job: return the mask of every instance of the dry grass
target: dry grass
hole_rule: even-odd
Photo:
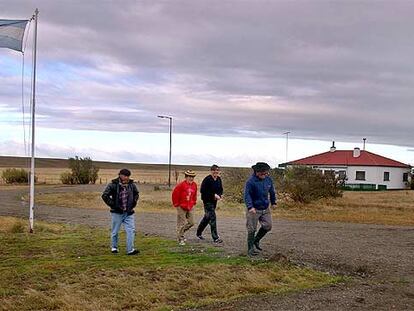
[[[159,238],[138,237],[141,252],[140,256],[132,257],[121,254],[111,255],[108,249],[108,231],[101,229],[77,226],[51,225],[37,222],[34,234],[4,229],[0,230],[0,252],[2,260],[0,264],[0,310],[170,310],[182,307],[194,307],[260,293],[282,293],[320,287],[343,281],[343,278],[275,262],[267,262],[263,261],[251,262],[247,258],[235,256],[226,256],[217,248],[196,247],[192,246],[178,247],[175,242]],[[20,223],[22,220],[0,217],[0,228],[13,228],[13,223]],[[39,226],[49,230],[39,230]]]
[[[302,220],[326,221],[359,223],[372,224],[399,225],[414,225],[414,191],[406,190],[400,191],[370,192],[345,192],[342,198],[320,200],[309,204],[297,204],[291,203],[281,204],[281,208],[276,211],[276,215],[283,218]]]
[[[277,218],[302,220],[357,223],[395,225],[414,225],[414,191],[404,191],[368,192],[345,192],[343,197],[334,199],[322,200],[308,204],[298,204],[290,202],[286,203],[280,202],[279,207],[272,214]],[[100,197],[101,194],[97,192],[86,192],[82,193],[62,193],[42,194],[37,197],[37,202],[40,204],[70,207],[101,209],[107,209]],[[141,194],[138,211],[174,212],[170,202],[170,191],[165,190],[159,191],[153,191],[148,185]],[[224,201],[219,203],[218,211],[219,215],[240,216],[244,216],[244,205]],[[203,209],[200,200],[195,209],[201,213]]]
[[[5,234],[10,233],[8,234],[21,233],[28,232],[29,229],[28,222],[18,218],[12,217],[0,216],[0,234]],[[41,232],[49,232],[58,233],[62,230],[62,226],[55,224],[45,223],[41,222],[36,225],[36,229]]]

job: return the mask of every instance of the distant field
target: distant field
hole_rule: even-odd
[[[164,164],[151,164],[129,163],[108,162],[94,161],[95,165],[100,168],[99,175],[97,183],[107,184],[112,179],[116,177],[120,169],[125,167],[130,169],[133,172],[131,178],[142,183],[149,183],[164,184],[168,182],[168,165]],[[60,184],[60,176],[62,172],[69,171],[68,166],[68,160],[64,159],[52,159],[38,158],[36,161],[36,174],[39,183],[56,184]],[[205,166],[197,166],[191,165],[187,166],[179,165],[172,165],[172,171],[171,182],[175,184],[175,171],[179,171],[179,180],[183,179],[183,172],[187,169],[193,169],[197,174],[196,181],[201,182],[202,178],[209,173],[209,167]],[[2,171],[8,168],[29,168],[30,159],[21,157],[8,157],[0,156],[0,176]],[[2,183],[1,178],[0,183]]]
[[[310,204],[301,204],[279,201],[279,206],[272,213],[275,218],[298,220],[340,222],[374,224],[414,226],[414,191],[404,191],[366,192],[345,192],[343,198],[316,201]],[[101,198],[101,192],[85,192],[46,193],[36,196],[37,204],[66,207],[87,208],[108,210]],[[138,207],[138,212],[150,211],[171,213],[175,212],[171,205],[171,191],[167,190],[155,191],[153,185],[140,186],[140,199]],[[218,214],[223,215],[244,217],[245,209],[243,204],[229,202],[224,199],[218,206]],[[200,214],[203,210],[201,200],[197,201],[196,212]]]

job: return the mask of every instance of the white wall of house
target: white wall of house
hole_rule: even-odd
[[[320,165],[311,167],[324,171],[328,171],[333,170],[338,173],[340,171],[345,171],[347,177],[346,184],[372,184],[379,185],[383,185],[387,186],[387,189],[406,189],[406,182],[403,181],[403,174],[411,172],[409,168],[384,167],[374,166],[328,166]],[[365,180],[356,180],[357,171],[361,171],[365,172]],[[384,172],[389,172],[389,180],[387,181],[384,180]]]
[[[367,184],[386,185],[388,189],[402,189],[406,188],[406,182],[403,181],[403,177],[404,173],[409,173],[410,169],[408,168],[389,167],[369,166],[349,166],[347,172],[347,176],[348,178],[347,183],[354,184]],[[365,180],[356,180],[357,171],[365,171]],[[384,180],[384,175],[385,171],[389,173],[389,180]]]

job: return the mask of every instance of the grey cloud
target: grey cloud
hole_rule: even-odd
[[[15,18],[25,16],[38,4],[40,9],[39,46],[39,60],[49,75],[39,81],[40,112],[44,118],[40,121],[42,126],[123,131],[163,131],[165,124],[154,117],[161,112],[176,117],[175,132],[212,135],[280,136],[288,128],[295,137],[359,141],[362,136],[369,136],[371,142],[413,146],[414,123],[406,116],[414,115],[414,65],[411,58],[414,53],[413,12],[414,4],[406,1],[380,2],[275,2],[215,1],[201,2],[185,1],[163,2],[141,1],[19,1],[0,5],[3,17]],[[3,103],[11,95],[10,88],[0,90],[0,99]],[[59,77],[57,63],[65,63],[63,78]],[[244,98],[252,102],[253,108],[246,108]],[[74,70],[69,77],[67,70]]]

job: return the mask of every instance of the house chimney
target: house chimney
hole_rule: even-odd
[[[366,140],[366,138],[363,138],[363,150],[365,150]]]
[[[361,152],[360,150],[361,149],[357,147],[355,148],[354,148],[353,152],[353,156],[354,158],[358,158],[359,157]]]
[[[331,149],[330,147],[330,152],[335,152],[336,151],[335,142],[334,140],[332,143]]]

